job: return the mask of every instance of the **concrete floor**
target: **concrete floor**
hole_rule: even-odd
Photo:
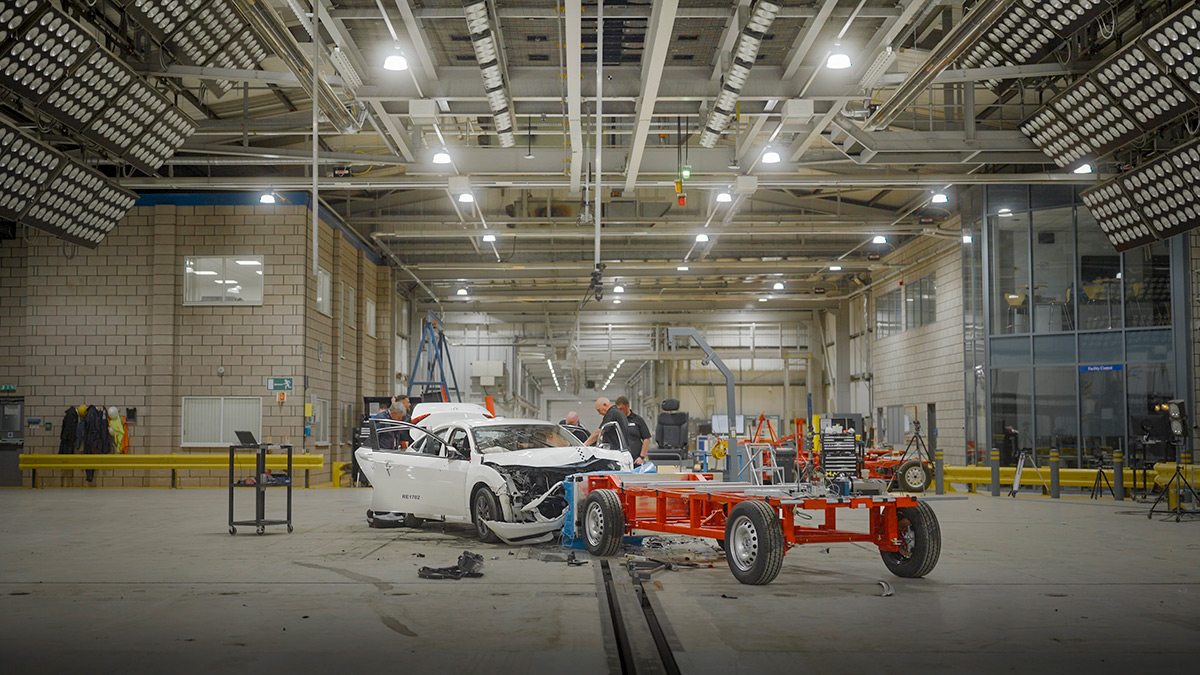
[[[416,530],[369,530],[363,521],[369,490],[296,490],[295,534],[273,527],[266,536],[226,534],[224,490],[44,490],[0,489],[0,660],[6,672],[202,672],[237,667],[262,672],[307,672],[331,668],[397,668],[420,673],[603,673],[609,669],[597,601],[594,564],[578,567],[538,559],[549,547],[481,546],[462,526]],[[1147,521],[1142,504],[974,497],[934,503],[945,534],[941,562],[924,581],[892,578],[872,548],[849,544],[799,548],[788,555],[780,578],[764,588],[739,585],[725,567],[656,574],[650,584],[665,612],[682,672],[746,673],[879,672],[884,666],[901,671],[1040,672],[1080,667],[1090,672],[1145,672],[1160,664],[1193,672],[1200,649],[1200,522]],[[449,566],[464,548],[486,555],[484,579],[430,582],[416,578],[418,565]],[[881,598],[878,580],[891,582],[896,595]]]

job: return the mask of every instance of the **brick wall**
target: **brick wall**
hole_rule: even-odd
[[[96,250],[64,248],[57,238],[30,229],[26,240],[0,242],[0,382],[17,384],[17,395],[25,397],[26,415],[53,422],[53,430],[29,430],[24,452],[57,453],[61,420],[67,406],[85,403],[138,409],[138,424],[131,428],[131,453],[214,452],[221,448],[181,448],[182,396],[262,396],[262,436],[330,455],[326,461],[349,459],[349,443],[319,448],[304,440],[304,401],[319,398],[330,400],[331,439],[344,435],[336,416],[343,401],[359,410],[365,386],[372,395],[380,378],[378,354],[390,351],[390,329],[378,331],[387,347],[377,347],[367,359],[362,342],[365,300],[387,305],[389,269],[378,267],[340,234],[322,222],[320,229],[322,267],[333,274],[333,307],[337,320],[315,311],[316,282],[310,267],[311,214],[304,205],[156,206],[136,207]],[[188,256],[264,256],[264,294],[262,306],[184,306],[184,261]],[[170,472],[98,472],[96,485],[167,485]],[[343,352],[332,341],[340,322],[343,281],[357,290],[356,329],[345,328]],[[222,485],[223,471],[181,471],[181,486]],[[266,377],[295,377],[296,388],[281,405],[264,387]],[[44,484],[83,485],[83,475],[46,475]],[[313,480],[329,480],[328,470]],[[386,311],[376,320],[391,321]]]
[[[905,266],[904,273],[885,280],[873,289],[870,316],[873,329],[874,301],[880,296],[930,274],[936,275],[936,320],[931,324],[903,331],[883,339],[874,334],[871,339],[875,409],[894,405],[916,406],[924,435],[927,442],[926,407],[928,403],[936,404],[938,435],[937,446],[944,450],[947,462],[962,465],[966,458],[964,423],[962,304],[962,283],[960,245],[957,241],[928,237],[905,246],[884,259],[886,263]]]

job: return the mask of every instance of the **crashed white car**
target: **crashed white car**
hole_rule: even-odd
[[[567,505],[563,488],[563,478],[572,474],[598,471],[632,471],[632,457],[624,450],[580,445],[577,437],[556,423],[529,419],[461,419],[440,425],[402,451],[380,451],[377,436],[413,426],[389,420],[371,420],[376,432],[366,446],[356,449],[356,456],[373,489],[369,520],[375,515],[403,513],[405,526],[416,527],[424,519],[471,522],[483,542],[536,543],[550,540],[562,526]]]

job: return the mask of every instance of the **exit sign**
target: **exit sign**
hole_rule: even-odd
[[[276,392],[282,392],[293,391],[293,378],[271,377],[266,378],[266,387],[267,391]]]
[[[16,390],[15,385],[9,384],[0,385],[0,392],[12,392]]]

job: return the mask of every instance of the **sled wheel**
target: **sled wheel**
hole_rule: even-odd
[[[600,557],[611,557],[620,551],[625,531],[625,519],[621,503],[615,490],[601,488],[590,493],[583,505],[583,521],[586,549],[593,555]]]
[[[934,511],[927,503],[921,502],[915,507],[897,507],[897,516],[901,543],[899,551],[880,551],[883,561],[889,570],[898,577],[917,578],[923,577],[933,570],[940,556],[941,540],[940,527]]]
[[[744,501],[733,507],[726,525],[725,540],[726,558],[732,573],[742,584],[761,585],[769,583],[777,577],[781,569],[786,546],[778,514],[766,501]]]

